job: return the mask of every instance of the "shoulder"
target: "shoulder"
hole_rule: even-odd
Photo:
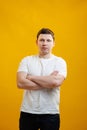
[[[35,55],[29,55],[31,56],[26,56],[22,58],[22,61],[26,62],[29,61],[36,59],[38,57]]]
[[[56,56],[54,56],[56,60],[58,63],[62,63],[66,64],[66,62],[64,58]]]

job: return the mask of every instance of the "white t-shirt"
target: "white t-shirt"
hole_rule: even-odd
[[[23,102],[22,103],[21,107],[21,111],[29,113],[38,114],[54,114],[59,113],[60,94],[60,87],[56,87],[58,88],[50,88],[52,89],[45,88],[41,90],[24,90]],[[50,75],[53,71],[57,70],[62,75],[66,78],[67,72],[66,62],[62,58],[52,55],[52,57],[47,59],[41,58],[40,59],[38,55],[34,55],[32,56],[28,56],[22,59],[22,60],[19,66],[18,71],[18,72],[22,71],[27,73],[31,75],[41,76],[41,75],[45,76],[46,75]]]

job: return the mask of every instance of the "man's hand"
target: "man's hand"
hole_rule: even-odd
[[[57,76],[58,72],[59,71],[54,71],[49,75],[53,75]]]
[[[33,90],[38,90],[43,89],[41,86],[34,82],[30,80],[29,74],[28,76],[27,73],[23,72],[18,72],[17,75],[17,84],[18,88],[22,89]],[[26,77],[27,77],[27,78],[26,79]]]

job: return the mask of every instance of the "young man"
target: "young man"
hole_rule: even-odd
[[[18,88],[23,89],[24,89],[24,95],[22,104],[21,108],[19,124],[19,129],[22,130],[39,130],[37,129],[44,130],[59,130],[60,124],[60,114],[59,110],[60,94],[60,87],[66,77],[67,73],[66,63],[63,59],[52,54],[52,50],[55,44],[55,41],[54,34],[50,29],[46,28],[42,28],[38,33],[36,42],[38,49],[38,55],[26,56],[28,57],[23,58],[19,66],[17,74],[17,84]]]

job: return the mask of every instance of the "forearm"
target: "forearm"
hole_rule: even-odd
[[[51,84],[50,78],[47,77],[49,76],[30,76],[30,80],[33,81],[33,82],[38,84],[43,87],[49,88],[50,87],[51,89],[52,85],[52,82]]]
[[[26,74],[22,72],[18,72],[20,73],[17,73],[17,84],[18,88],[22,89],[33,90],[37,90],[42,89],[42,87],[36,83],[26,78]]]
[[[57,76],[54,72],[50,75],[46,76],[27,76],[27,80],[28,79],[34,82],[35,83],[40,85],[41,87],[46,88],[52,88],[61,86],[64,80],[64,77],[61,75],[57,74]]]
[[[17,86],[21,89],[34,90],[38,90],[42,88],[34,82],[31,81],[26,79],[27,80],[24,80],[18,83]]]

